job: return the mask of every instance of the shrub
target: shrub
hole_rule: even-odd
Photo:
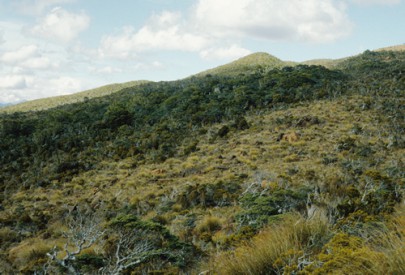
[[[239,224],[244,225],[248,225],[259,228],[268,223],[272,216],[288,212],[288,211],[297,210],[304,208],[309,190],[305,187],[296,190],[288,189],[282,189],[278,188],[268,193],[264,192],[250,193],[244,194],[240,199],[241,205],[244,210],[237,214],[236,218]]]
[[[379,274],[376,262],[379,262],[384,256],[384,254],[373,251],[368,247],[365,246],[363,240],[360,238],[352,236],[342,233],[338,233],[325,245],[322,252],[317,256],[317,260],[303,270],[312,274]]]
[[[217,135],[222,138],[223,137],[224,137],[228,134],[230,130],[228,126],[224,125],[226,126],[223,126],[218,130]]]

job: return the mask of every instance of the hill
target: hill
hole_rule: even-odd
[[[268,71],[273,69],[302,64],[303,65],[308,65],[323,66],[330,69],[337,68],[339,69],[339,65],[346,60],[350,58],[349,57],[338,59],[317,59],[300,62],[283,61],[267,53],[259,52],[241,58],[237,60],[221,66],[204,71],[196,75],[198,77],[209,75],[215,75],[235,77],[239,75],[254,73],[260,71]],[[89,90],[65,96],[59,96],[29,101],[10,106],[0,106],[0,113],[4,112],[8,113],[34,111],[43,110],[56,107],[61,105],[81,102],[90,98],[96,97],[100,97],[114,93],[128,87],[140,85],[150,81],[142,80],[140,81],[133,81],[124,83],[112,84]],[[379,49],[375,51],[405,51],[405,45],[398,45]]]
[[[405,51],[405,44],[403,44],[401,45],[392,46],[381,48],[374,51]]]
[[[139,85],[147,83],[149,81],[133,81],[124,83],[111,84],[77,93],[69,95],[59,96],[40,99],[25,102],[14,105],[4,107],[0,109],[0,113],[4,112],[7,113],[20,112],[35,111],[44,110],[56,107],[62,105],[75,103],[82,102],[88,99],[92,98],[105,96],[116,92],[122,89]]]
[[[210,272],[223,274],[334,273],[404,274],[404,190],[405,52],[397,51],[368,52],[346,59],[337,70],[318,66],[299,65],[264,69],[258,67],[242,74],[204,74],[177,81],[152,83],[129,87],[109,95],[41,111],[0,115],[0,272],[7,274],[19,273],[56,274],[64,273],[101,274],[145,273],[150,272],[169,274]]]
[[[199,73],[197,76],[213,75],[236,76],[240,74],[244,74],[255,71],[262,70],[270,70],[276,68],[280,68],[285,66],[294,64],[293,62],[289,62],[283,61],[267,53],[254,53],[227,64]]]

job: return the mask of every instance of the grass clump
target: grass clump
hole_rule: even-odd
[[[315,221],[309,222],[300,219],[298,215],[294,214],[288,216],[281,222],[265,229],[248,242],[236,248],[234,252],[227,252],[221,253],[212,259],[210,268],[214,273],[219,272],[222,274],[273,274],[296,270],[303,266],[307,263],[307,251],[314,250],[318,247],[321,247],[328,240],[331,233],[326,223]]]

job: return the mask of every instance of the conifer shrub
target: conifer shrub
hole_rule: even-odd
[[[262,227],[268,223],[272,216],[277,215],[296,210],[300,210],[305,208],[307,197],[310,190],[309,188],[303,187],[295,189],[283,189],[276,186],[276,189],[265,192],[260,191],[252,193],[246,193],[240,198],[240,202],[243,209],[236,217],[237,222],[241,225],[247,225],[252,226],[258,229]]]

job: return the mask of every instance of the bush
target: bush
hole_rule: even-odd
[[[386,260],[383,254],[376,252],[365,246],[362,239],[342,233],[338,233],[325,245],[322,252],[317,256],[317,260],[313,263],[305,268],[304,267],[304,272],[309,272],[313,274],[380,274],[377,263],[382,259]]]
[[[240,199],[241,205],[244,210],[237,214],[236,218],[239,224],[252,226],[256,228],[260,228],[268,223],[272,216],[288,212],[305,208],[308,193],[310,190],[305,187],[297,190],[287,189],[277,189],[267,193],[250,193],[243,195]]]

